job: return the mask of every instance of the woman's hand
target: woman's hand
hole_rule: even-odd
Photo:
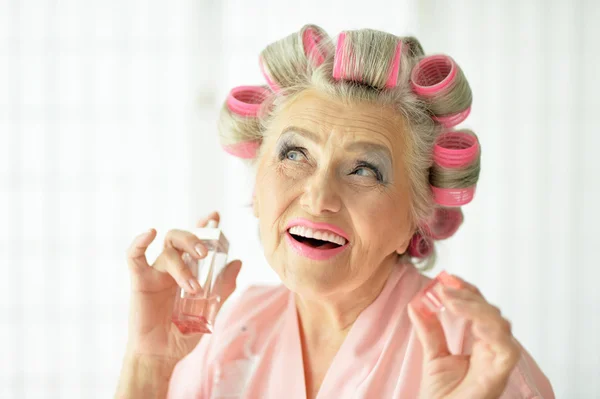
[[[423,374],[420,397],[429,399],[454,398],[499,398],[506,386],[509,376],[520,356],[520,348],[512,336],[510,323],[503,317],[498,309],[486,301],[477,288],[461,279],[463,289],[456,289],[445,287],[440,299],[446,308],[455,315],[465,318],[471,326],[473,343],[471,355],[451,355],[448,349],[446,338],[439,320],[436,316],[423,314],[409,304],[409,315],[423,348],[424,356]]]
[[[127,262],[131,273],[132,293],[130,308],[129,335],[127,351],[130,355],[179,360],[189,353],[197,344],[202,335],[198,334],[183,335],[171,321],[175,297],[178,286],[189,292],[197,293],[201,288],[184,261],[184,253],[190,254],[194,261],[206,256],[207,251],[198,238],[190,232],[179,230],[171,230],[166,234],[163,250],[151,267],[148,263],[145,254],[146,250],[156,236],[156,230],[151,230],[135,238],[127,253]],[[236,281],[241,265],[239,259],[229,263],[217,278],[219,282],[215,284],[222,305],[235,289]],[[204,227],[211,218],[219,223],[219,214],[214,212],[197,223],[197,227]]]

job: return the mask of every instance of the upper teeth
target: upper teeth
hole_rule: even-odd
[[[331,242],[342,246],[346,244],[346,239],[338,235],[328,231],[316,230],[307,227],[301,226],[294,226],[289,229],[289,233],[292,234],[308,238],[312,238],[320,240],[325,241]]]

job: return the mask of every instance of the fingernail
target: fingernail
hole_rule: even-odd
[[[233,274],[234,272],[238,274],[241,268],[241,262],[235,262],[237,263],[232,266],[234,267],[229,268],[228,272]]]
[[[448,296],[455,297],[459,294],[459,290],[455,288],[446,286],[443,287],[443,292]]]
[[[489,327],[478,324],[473,327],[475,329],[482,335],[490,335],[492,330]]]
[[[447,305],[455,310],[462,310],[464,309],[468,306],[469,302],[461,298],[457,297],[449,297],[448,300]]]
[[[182,279],[181,281],[180,279],[180,283],[179,285],[188,293],[193,291],[193,288],[188,280],[186,280]]]
[[[186,252],[185,251],[182,257],[182,258],[184,262],[189,268],[193,268],[195,265],[197,261],[197,259],[188,253]]]
[[[484,333],[485,334],[490,334],[492,333],[492,329],[490,327],[486,326],[482,326],[481,328],[480,326],[480,331]]]
[[[195,247],[195,249],[199,256],[204,257],[206,254],[206,249],[201,244],[197,244]]]
[[[445,271],[441,271],[436,278],[440,281],[441,281],[444,286],[460,289],[462,285],[460,281],[454,276],[450,274]]]
[[[196,291],[201,288],[198,282],[195,278],[190,278],[188,282],[188,283],[192,288],[192,289]]]

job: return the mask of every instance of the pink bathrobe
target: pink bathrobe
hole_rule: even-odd
[[[177,364],[170,382],[168,398],[199,398],[306,399],[306,394],[299,329],[294,294],[284,286],[250,287],[227,312],[221,312],[217,318],[214,334],[204,336],[194,350]],[[422,350],[407,313],[407,305],[413,296],[431,280],[411,265],[399,265],[389,278],[378,298],[359,315],[330,366],[320,388],[317,399],[334,398],[397,398],[410,399],[418,397],[423,359]],[[536,398],[553,399],[554,395],[548,380],[528,353],[523,349],[521,359],[512,374],[502,399],[514,398],[531,399]],[[468,338],[462,321],[443,317],[442,321],[452,353],[468,352]]]

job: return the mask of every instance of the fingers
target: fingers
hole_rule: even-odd
[[[165,237],[164,248],[173,248],[179,251],[188,253],[189,254],[196,259],[200,259],[205,257],[207,253],[207,248],[202,243],[200,239],[190,232],[181,230],[174,229],[169,231]]]
[[[448,356],[450,353],[448,348],[446,338],[441,323],[435,314],[430,314],[418,310],[420,307],[416,305],[413,300],[408,307],[408,313],[423,348],[425,362],[441,357]]]
[[[459,276],[453,275],[452,276],[460,282],[461,287],[478,295],[482,297],[483,299],[483,295],[477,287],[461,278]]]
[[[163,272],[169,273],[177,283],[178,285],[188,292],[193,293],[200,293],[201,288],[197,280],[193,275],[190,269],[186,264],[179,252],[174,248],[166,248],[158,257],[153,265],[153,269]]]
[[[475,323],[480,323],[500,326],[501,323],[505,327],[507,326],[500,321],[504,320],[501,316],[500,310],[486,301],[483,297],[469,290],[463,289],[456,289],[449,287],[444,287],[441,293],[441,299],[445,306],[451,311],[456,314],[471,320]]]
[[[218,225],[220,221],[220,216],[218,212],[217,211],[213,211],[207,216],[197,221],[196,226],[197,227],[205,227],[209,220],[214,220],[218,223],[216,224]]]
[[[216,292],[220,299],[221,306],[227,299],[236,289],[236,280],[242,265],[241,260],[234,260],[226,265],[226,266],[217,277],[214,285],[217,292]]]
[[[170,247],[192,255],[196,259],[204,258],[207,254],[207,247],[193,234],[186,231],[174,229],[168,232],[165,238],[165,248]],[[215,220],[219,225],[220,219],[220,214],[216,211],[214,211],[205,217],[197,221],[196,227],[205,227],[209,220]]]
[[[445,287],[441,296],[442,301],[447,308],[456,315],[461,316],[472,322],[472,327],[473,335],[487,345],[495,355],[494,361],[499,368],[507,370],[511,370],[518,360],[520,351],[512,335],[511,326],[510,322],[502,316],[499,309],[486,301],[481,295],[469,290],[457,290],[449,287]]]
[[[134,239],[127,251],[127,261],[130,269],[134,271],[138,271],[144,268],[149,267],[145,254],[148,247],[156,237],[156,230],[151,229],[134,238]]]

